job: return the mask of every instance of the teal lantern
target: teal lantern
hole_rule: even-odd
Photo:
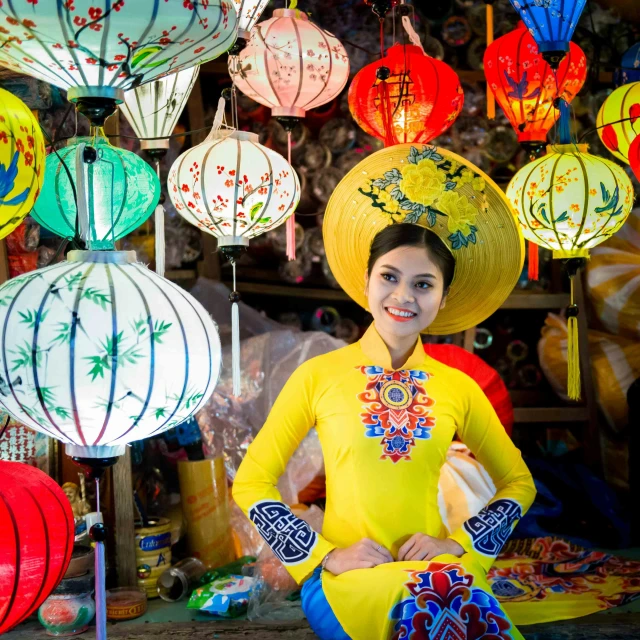
[[[76,139],[66,147],[47,156],[43,188],[31,214],[37,222],[57,235],[82,241],[88,250],[114,250],[116,241],[141,225],[153,212],[160,198],[161,187],[156,174],[148,164],[134,153],[111,145],[105,137],[98,136]],[[84,198],[87,224],[78,224],[77,198]]]

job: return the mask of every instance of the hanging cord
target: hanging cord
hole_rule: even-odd
[[[407,34],[412,45],[419,47],[424,55],[427,55],[422,44],[419,36],[415,30],[408,15],[402,15],[402,24],[406,33]]]
[[[240,398],[241,392],[241,357],[240,336],[239,309],[240,295],[237,291],[236,276],[236,258],[231,256],[230,261],[232,266],[233,282],[233,290],[229,297],[229,299],[232,304],[232,375],[233,395]]]
[[[489,47],[489,45],[493,43],[494,39],[494,23],[493,0],[485,0],[486,8],[486,46]],[[492,121],[496,117],[495,104],[495,97],[492,90],[490,88],[488,80],[486,84],[487,118]]]
[[[96,640],[106,640],[107,636],[106,627],[106,604],[105,581],[105,552],[103,540],[95,540],[95,558],[94,562],[95,574],[95,592],[96,614],[95,620],[96,628]],[[96,496],[96,510],[100,514],[100,493],[99,478],[95,478]]]
[[[162,202],[164,197],[161,193],[160,201],[155,209],[154,217],[155,229],[155,259],[156,273],[163,278],[165,274],[165,214]],[[160,179],[160,160],[156,158],[156,170],[159,181]]]
[[[293,212],[286,222],[286,250],[287,258],[291,261],[296,260],[296,236],[295,215]],[[291,167],[292,134],[290,130],[287,133],[288,158],[288,162]]]

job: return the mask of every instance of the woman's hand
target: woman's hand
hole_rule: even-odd
[[[430,560],[439,555],[444,554],[450,554],[460,558],[464,554],[464,550],[462,546],[454,540],[450,538],[444,539],[440,539],[420,533],[416,533],[403,544],[398,553],[398,561],[407,561]]]
[[[388,550],[381,545],[367,538],[365,538],[347,548],[337,548],[331,551],[324,568],[334,575],[339,575],[345,572],[356,569],[372,568],[381,564],[393,562],[393,558]]]

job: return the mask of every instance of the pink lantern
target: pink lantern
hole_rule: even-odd
[[[273,17],[256,25],[251,32],[251,37],[246,47],[238,55],[229,58],[229,71],[234,83],[244,94],[263,105],[270,107],[274,116],[303,118],[307,110],[323,105],[337,96],[345,86],[349,76],[349,61],[346,51],[338,39],[312,22],[305,13],[294,9],[275,9]]]
[[[349,61],[346,51],[338,39],[312,22],[305,13],[294,9],[276,9],[270,19],[256,25],[251,32],[251,37],[246,47],[236,55],[229,57],[229,71],[236,87],[253,100],[268,107],[289,133],[289,164],[291,161],[291,131],[299,119],[305,117],[306,111],[330,102],[342,91],[349,77]],[[287,254],[290,259],[295,259],[295,219],[293,215],[287,221]]]

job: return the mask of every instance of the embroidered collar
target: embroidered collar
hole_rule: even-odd
[[[372,323],[360,340],[359,344],[364,354],[372,361],[374,365],[381,366],[386,370],[393,371],[391,356],[385,343],[375,328],[375,323]],[[400,369],[412,369],[419,368],[423,365],[426,355],[420,338],[418,338],[416,345],[412,353],[404,364]]]

